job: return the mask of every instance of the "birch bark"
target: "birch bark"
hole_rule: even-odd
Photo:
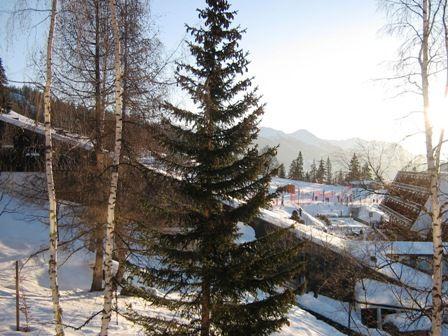
[[[56,15],[57,4],[57,0],[52,0],[51,7],[50,25],[47,43],[46,72],[46,80],[44,92],[44,110],[45,132],[45,168],[49,205],[49,218],[50,228],[49,233],[50,245],[49,252],[50,256],[49,263],[49,274],[55,325],[55,331],[57,336],[63,336],[64,332],[62,324],[62,309],[60,305],[60,297],[58,285],[57,262],[58,236],[57,209],[53,172],[53,166],[52,162],[53,156],[53,150],[51,128],[51,96],[52,74],[52,57]]]
[[[108,334],[108,329],[111,317],[113,293],[112,272],[112,257],[114,240],[115,222],[115,211],[117,194],[118,178],[119,176],[118,171],[120,159],[122,140],[122,101],[123,89],[122,82],[123,72],[121,64],[121,57],[120,34],[116,14],[116,7],[115,0],[109,0],[109,5],[110,9],[114,40],[114,57],[115,79],[115,119],[116,123],[115,130],[115,140],[110,189],[107,213],[107,220],[105,244],[105,260],[104,264],[105,278],[105,284],[103,312],[100,335],[105,336]]]
[[[442,257],[443,253],[441,213],[438,185],[439,176],[438,171],[439,161],[436,155],[440,155],[440,150],[434,150],[433,143],[433,130],[430,118],[429,87],[429,40],[431,29],[430,25],[431,5],[430,0],[422,0],[422,7],[423,31],[420,62],[423,100],[423,109],[426,143],[427,170],[430,176],[430,207],[429,211],[432,219],[433,257],[432,311],[431,318],[432,322],[431,333],[432,336],[440,336],[442,324]]]

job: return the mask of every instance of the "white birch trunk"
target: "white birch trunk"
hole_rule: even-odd
[[[443,263],[443,246],[442,227],[441,204],[439,193],[439,181],[440,157],[440,153],[443,142],[443,131],[441,134],[440,140],[434,152],[434,166],[430,172],[431,180],[430,188],[431,206],[432,230],[434,250],[433,255],[433,278],[432,299],[433,303],[431,335],[436,336],[442,335],[443,309],[442,293],[443,275],[443,271],[442,267]]]
[[[440,213],[441,209],[440,205],[438,185],[438,171],[439,161],[437,156],[441,154],[439,150],[434,151],[433,142],[433,130],[429,112],[430,107],[429,98],[429,49],[430,25],[430,7],[429,0],[423,0],[422,5],[423,30],[421,56],[420,61],[423,99],[423,105],[426,145],[427,167],[430,178],[430,205],[431,209],[429,209],[432,221],[432,233],[434,253],[433,254],[433,266],[432,307],[431,321],[432,319],[431,336],[440,336],[442,323],[442,257],[443,253],[442,236],[442,226]]]
[[[105,278],[104,303],[100,336],[106,336],[108,333],[108,329],[111,317],[113,293],[112,272],[112,256],[114,240],[115,220],[115,210],[117,193],[118,177],[118,170],[119,166],[122,140],[122,98],[123,90],[122,81],[123,73],[121,65],[121,57],[120,36],[118,24],[116,16],[116,7],[115,0],[109,0],[114,38],[114,52],[115,74],[115,117],[116,121],[114,154],[112,168],[110,190],[107,213],[107,222],[105,244],[105,260],[104,264]]]
[[[49,251],[50,255],[49,264],[49,274],[55,325],[55,331],[57,336],[63,336],[64,332],[62,324],[62,309],[60,305],[60,297],[58,285],[57,266],[58,233],[57,212],[57,207],[54,182],[52,160],[53,152],[51,128],[51,96],[52,74],[52,57],[55,22],[57,4],[57,0],[52,0],[52,4],[50,24],[47,45],[46,74],[46,80],[44,94],[44,108],[45,130],[45,167],[49,205],[49,217],[50,229],[49,233],[50,245]]]

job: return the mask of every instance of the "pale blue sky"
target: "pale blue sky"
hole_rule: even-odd
[[[242,46],[250,53],[251,64],[249,70],[264,97],[267,106],[262,125],[291,132],[304,127],[322,138],[341,139],[352,137],[394,141],[399,141],[407,135],[419,130],[420,119],[399,119],[417,106],[414,99],[402,98],[390,99],[396,92],[386,89],[384,82],[377,82],[372,79],[392,75],[389,62],[396,57],[397,41],[380,32],[386,21],[383,13],[377,9],[377,0],[240,0],[232,1],[233,8],[238,10],[237,22],[247,29],[247,34],[243,36]],[[167,53],[175,49],[185,34],[184,23],[193,25],[199,22],[195,9],[204,5],[202,0],[152,0],[152,15],[157,25]],[[4,46],[0,45],[0,55],[4,60],[9,77],[20,80],[24,79],[25,59],[40,42],[39,33],[28,37],[21,37],[13,49],[6,50]],[[404,143],[407,148],[419,153],[424,147],[419,145],[420,139],[414,137]],[[11,4],[15,0],[1,0],[0,10]],[[4,23],[4,15],[0,19]]]

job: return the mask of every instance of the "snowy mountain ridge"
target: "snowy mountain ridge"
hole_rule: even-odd
[[[374,140],[370,141],[359,138],[352,138],[341,140],[322,139],[305,129],[300,129],[291,133],[286,133],[282,131],[267,127],[261,127],[256,144],[261,148],[265,146],[279,146],[277,156],[279,162],[284,164],[287,169],[293,159],[297,157],[299,151],[301,151],[304,159],[305,169],[308,169],[314,159],[317,161],[329,157],[332,161],[334,170],[342,169],[346,169],[346,164],[355,151],[362,158],[369,152],[376,161],[382,160],[389,165],[387,172],[387,177],[393,178],[397,170],[402,169],[415,160],[415,156],[410,153],[399,144],[388,142]]]

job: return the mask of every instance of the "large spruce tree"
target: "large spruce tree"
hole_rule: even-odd
[[[264,109],[256,90],[251,89],[251,78],[246,77],[248,62],[246,53],[238,47],[243,30],[232,25],[235,14],[226,0],[207,0],[205,9],[197,10],[203,23],[199,28],[187,27],[194,39],[188,46],[196,62],[179,65],[177,75],[178,84],[189,94],[196,106],[196,111],[188,111],[166,103],[167,116],[160,137],[165,150],[158,158],[169,172],[175,187],[170,198],[146,203],[148,213],[164,218],[165,228],[156,231],[147,223],[142,223],[140,234],[142,249],[140,255],[146,261],[146,265],[130,266],[130,271],[140,279],[140,287],[134,285],[131,290],[155,306],[171,310],[171,315],[143,316],[133,312],[128,316],[136,322],[142,324],[149,335],[226,335],[230,336],[269,335],[287,322],[286,313],[294,301],[294,292],[288,285],[291,278],[298,274],[301,268],[297,260],[299,248],[296,244],[284,245],[289,229],[283,229],[251,242],[239,243],[238,222],[248,223],[258,214],[260,208],[269,206],[273,196],[267,191],[274,171],[265,172],[275,152],[272,148],[262,153],[252,144],[258,133],[257,126]]]

